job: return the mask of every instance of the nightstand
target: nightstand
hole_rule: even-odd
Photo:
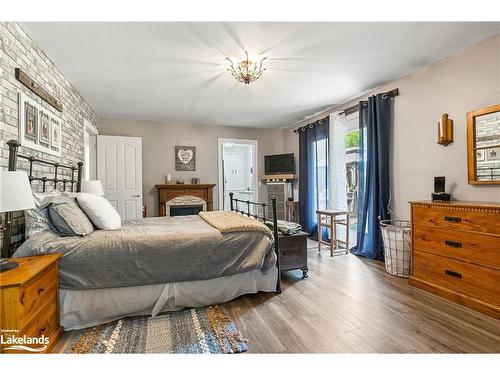
[[[19,264],[18,268],[0,273],[0,333],[2,340],[0,351],[6,353],[49,353],[56,343],[61,331],[59,323],[58,269],[58,261],[62,254],[52,254],[30,257],[14,258]],[[16,344],[21,350],[8,349]],[[23,346],[30,349],[22,349]]]
[[[305,232],[300,232],[293,235],[279,235],[280,265],[281,271],[284,271],[300,269],[303,273],[303,278],[308,278],[307,253],[307,239],[309,234]]]

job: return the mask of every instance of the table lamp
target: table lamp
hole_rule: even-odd
[[[0,227],[0,231],[4,232],[2,253],[2,257],[7,257],[10,255],[12,212],[17,211],[34,208],[35,205],[31,188],[27,173],[23,171],[2,171],[0,174],[0,213],[5,213],[4,225]],[[18,263],[7,259],[2,259],[0,265],[0,271],[12,269],[17,267]]]

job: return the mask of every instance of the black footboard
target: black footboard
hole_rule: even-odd
[[[282,292],[281,287],[280,255],[279,248],[279,241],[276,209],[277,201],[276,197],[271,197],[271,205],[268,204],[242,200],[234,198],[232,192],[229,193],[230,199],[230,208],[231,210],[253,218],[263,220],[264,222],[271,221],[273,222],[273,226],[274,248],[276,256],[276,265],[278,273],[276,291],[278,294]],[[272,209],[272,218],[266,218],[266,208],[270,206]],[[239,204],[243,204],[244,209],[246,204],[246,210],[238,208]],[[255,207],[255,213],[251,213],[251,206]],[[262,208],[263,215],[259,215],[259,208]]]

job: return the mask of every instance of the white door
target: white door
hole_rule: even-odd
[[[128,220],[142,217],[143,198],[142,197],[142,138],[135,137],[111,136],[97,135],[97,174],[98,178],[102,183],[105,195],[118,212],[123,220]]]

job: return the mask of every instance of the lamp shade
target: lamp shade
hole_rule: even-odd
[[[87,193],[100,196],[104,196],[104,193],[101,181],[99,180],[91,180],[87,181],[82,181],[81,184],[81,192]]]
[[[0,174],[0,212],[9,212],[30,209],[35,207],[33,196],[27,173],[23,171],[2,171]]]

